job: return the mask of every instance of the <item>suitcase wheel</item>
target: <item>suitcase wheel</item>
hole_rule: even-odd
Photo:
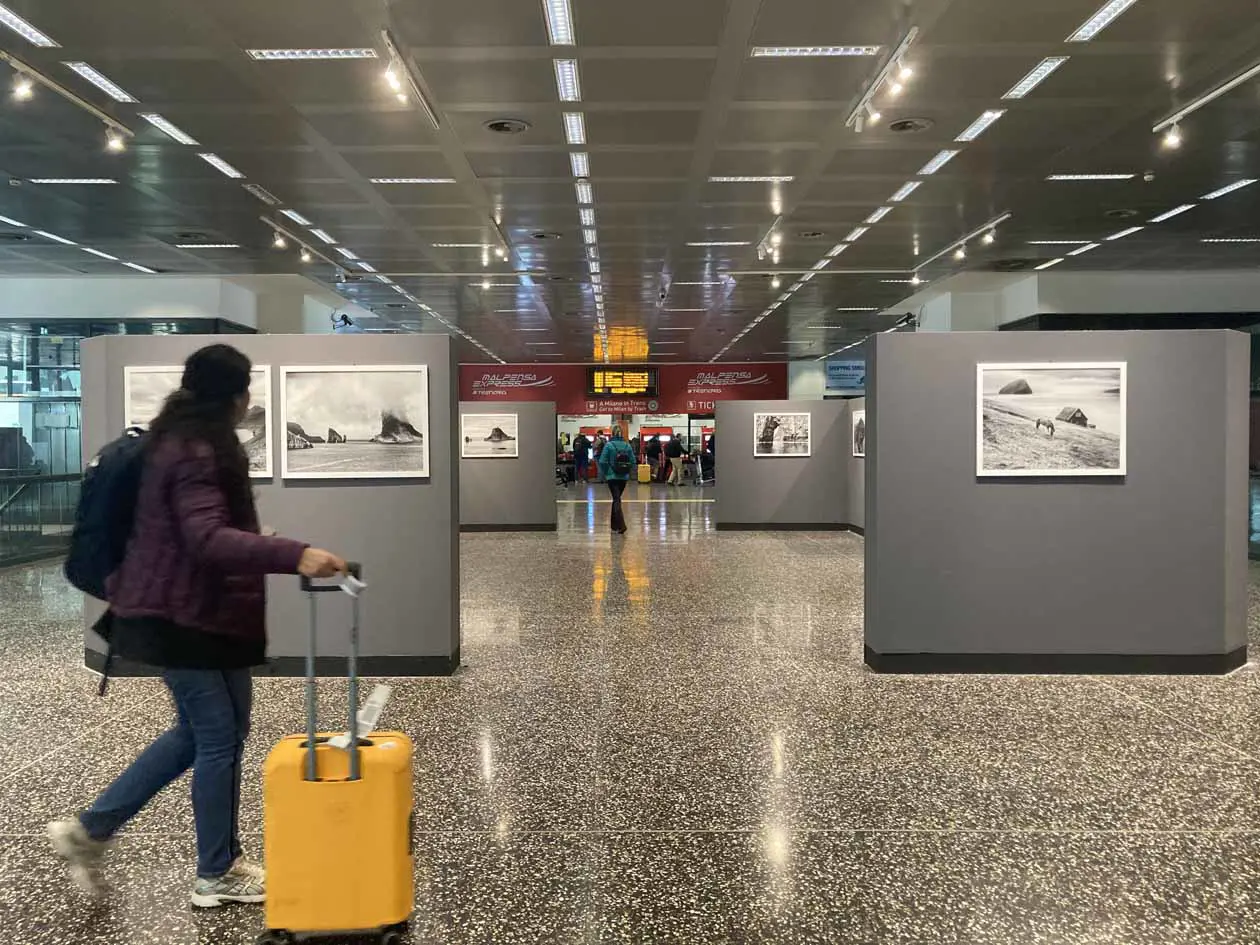
[[[257,945],[293,945],[296,941],[295,935],[285,930],[266,930],[259,935],[257,939]]]
[[[400,931],[391,929],[382,933],[380,940],[381,945],[402,945],[405,941],[404,933]]]

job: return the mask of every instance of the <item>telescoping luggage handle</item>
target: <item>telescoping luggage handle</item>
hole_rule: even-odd
[[[318,618],[317,595],[321,593],[336,593],[345,590],[344,581],[335,583],[318,583],[307,577],[301,576],[301,589],[308,595],[310,608],[309,637],[306,659],[307,754],[305,780],[318,781],[317,760],[317,695],[315,661],[317,645],[317,628]],[[360,625],[360,602],[357,589],[352,588],[348,593],[352,600],[352,617],[350,633],[350,646],[347,671],[349,695],[349,741],[346,749],[350,757],[350,780],[360,780],[360,757],[357,714],[358,694],[358,676],[357,667]],[[359,563],[348,563],[348,574],[356,581],[362,581],[362,568]]]

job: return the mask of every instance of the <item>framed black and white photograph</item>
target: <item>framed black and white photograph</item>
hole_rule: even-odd
[[[236,429],[249,458],[251,478],[270,478],[274,475],[272,452],[272,412],[270,408],[271,380],[271,366],[257,365],[252,368],[250,386],[250,405],[245,418]],[[125,426],[146,429],[161,410],[168,396],[180,387],[184,368],[180,366],[126,366],[124,372]]]
[[[427,366],[415,365],[351,366],[282,367],[281,414],[286,440],[282,458],[282,476],[287,479],[359,479],[426,478],[429,474],[429,415]]]
[[[1050,363],[978,364],[977,372],[977,475],[983,477],[1039,477],[1124,476],[1127,472],[1126,416],[1127,392],[1125,362]]]
[[[811,415],[807,413],[788,413],[784,414],[754,413],[754,457],[807,457],[811,455],[810,426]]]
[[[461,458],[515,458],[519,457],[518,438],[518,414],[461,414]]]
[[[866,458],[866,410],[854,410],[852,414],[852,456],[856,458]]]

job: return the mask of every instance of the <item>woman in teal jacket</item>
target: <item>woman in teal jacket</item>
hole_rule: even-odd
[[[633,449],[623,437],[620,429],[614,428],[609,441],[599,455],[598,464],[602,478],[607,482],[612,499],[611,529],[614,533],[625,534],[627,530],[622,507],[622,495],[631,476],[635,472],[636,460]]]

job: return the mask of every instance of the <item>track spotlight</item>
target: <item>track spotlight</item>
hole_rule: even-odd
[[[313,258],[309,249],[304,245],[301,250],[300,258],[302,263],[310,263]]]
[[[777,265],[780,263],[780,253],[779,249],[775,248],[771,254],[771,258],[774,264]]]
[[[775,232],[770,237],[770,243],[772,247],[778,247],[782,242],[782,234],[779,232]]]
[[[868,113],[869,121],[873,124],[877,123],[882,119],[882,115],[873,104],[868,104]]]
[[[900,81],[895,81],[890,84],[888,89],[890,96],[895,97],[899,96],[904,90],[904,86]]]
[[[913,77],[914,73],[913,69],[902,62],[899,67],[898,77],[901,82],[907,82]]]
[[[781,279],[777,276],[775,276],[771,279],[770,286],[773,289],[779,289],[781,285]]]
[[[967,255],[965,246],[959,246],[954,253],[954,259],[960,261],[965,260]]]
[[[275,231],[272,246],[274,249],[281,250],[286,249],[288,245],[284,236],[280,231]]]
[[[506,260],[508,255],[507,250],[502,247],[497,247],[495,251],[497,257],[501,260]]]
[[[484,290],[488,290],[491,286],[489,279],[484,279],[481,283],[481,288]]]
[[[922,280],[917,271],[913,276],[910,281],[911,284],[916,286],[921,284]]]
[[[1183,140],[1179,125],[1175,124],[1165,133],[1162,143],[1164,148],[1171,150],[1175,150],[1180,148]]]
[[[15,78],[12,90],[12,96],[15,101],[28,101],[33,97],[34,91],[34,83],[29,77],[20,74]]]
[[[125,150],[126,146],[125,138],[115,130],[109,128],[106,135],[106,146],[108,151],[117,153]]]
[[[996,241],[997,236],[995,231],[991,230],[983,236],[982,241],[983,245],[993,245]]]

